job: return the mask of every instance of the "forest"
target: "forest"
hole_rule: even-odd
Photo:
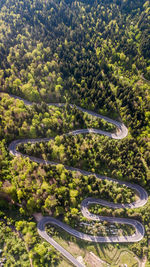
[[[129,188],[104,180],[97,180],[94,175],[87,176],[78,172],[66,170],[65,165],[141,185],[150,195],[150,88],[150,22],[150,1],[142,0],[76,0],[0,0],[0,7],[0,227],[0,264],[7,266],[60,266],[63,256],[38,235],[34,214],[50,215],[81,231],[87,232],[86,227],[81,227],[81,223],[88,223],[81,213],[81,201],[87,197],[94,197],[117,203],[132,203],[136,198],[134,191]],[[115,248],[124,247],[133,252],[141,259],[146,259],[146,267],[150,265],[150,251],[149,247],[150,237],[150,209],[149,200],[145,206],[137,209],[121,209],[115,210],[97,205],[93,205],[89,208],[92,213],[102,215],[136,219],[143,223],[145,230],[145,237],[139,243],[113,244]],[[67,135],[68,132],[79,129],[94,128],[113,133],[117,130],[114,125],[102,119],[93,117],[79,110],[75,105],[119,121],[123,121],[129,132],[127,137],[121,140],[114,140],[102,135],[93,134]],[[10,154],[8,147],[13,140],[27,138],[53,138],[47,142],[20,144],[16,149],[24,154],[58,162],[57,166],[40,164],[33,162],[28,158],[20,156],[16,158]],[[103,222],[97,232],[105,235],[110,226],[107,222]],[[122,225],[123,233],[133,233],[133,228]],[[16,99],[12,96],[17,96],[33,103],[33,105],[26,105],[20,98]],[[59,230],[47,229],[52,234],[59,234]],[[47,104],[49,103],[64,103],[63,107]]]

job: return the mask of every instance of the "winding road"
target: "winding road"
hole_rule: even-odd
[[[120,185],[124,185],[129,188],[135,191],[138,197],[136,201],[132,203],[128,204],[117,204],[110,202],[105,201],[101,199],[87,198],[82,201],[81,206],[81,211],[84,217],[90,220],[99,221],[99,220],[106,221],[112,223],[125,224],[133,226],[135,230],[134,234],[130,236],[94,236],[82,233],[78,231],[73,229],[69,226],[58,220],[50,216],[44,217],[38,222],[37,227],[39,235],[42,237],[53,246],[75,266],[82,267],[84,266],[76,260],[73,256],[56,242],[46,233],[45,228],[46,225],[49,224],[55,225],[61,228],[70,234],[80,239],[92,242],[105,242],[109,243],[132,242],[136,242],[140,241],[143,237],[145,232],[143,225],[138,221],[133,219],[123,218],[118,218],[102,216],[95,215],[90,213],[87,207],[92,204],[98,204],[110,207],[114,209],[121,208],[136,208],[141,207],[145,205],[148,199],[148,195],[144,188],[136,184],[132,184],[127,182],[121,181],[108,177],[99,175],[94,173],[71,167],[65,166],[66,170],[77,171],[84,175],[95,175],[97,179],[106,180],[112,181]],[[105,120],[106,121],[115,125],[117,129],[115,133],[112,133],[91,128],[92,129],[81,129],[69,132],[65,135],[74,135],[91,133],[100,134],[107,136],[114,139],[121,139],[125,138],[128,134],[128,130],[123,123],[84,109],[80,107],[76,106],[78,109],[91,115]],[[46,161],[42,159],[22,154],[16,150],[17,146],[22,143],[23,144],[30,142],[32,143],[41,142],[46,142],[54,138],[39,138],[37,139],[24,139],[16,140],[10,143],[9,148],[10,153],[15,156],[20,156],[27,157],[31,160],[38,163],[55,165],[60,164],[52,161]],[[9,95],[14,98],[22,100],[26,105],[32,105],[32,103],[14,95]],[[49,106],[55,105],[54,106],[62,107],[66,104],[50,103]],[[71,108],[74,104],[70,104]]]

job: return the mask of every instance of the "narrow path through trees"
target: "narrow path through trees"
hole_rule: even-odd
[[[72,171],[77,171],[84,175],[95,175],[97,179],[105,179],[111,181],[116,182],[120,185],[124,185],[134,190],[138,197],[137,201],[129,204],[117,204],[105,201],[101,199],[87,198],[82,201],[81,206],[81,211],[84,217],[90,220],[94,220],[96,221],[103,220],[113,223],[125,224],[133,226],[135,229],[135,233],[130,236],[106,236],[108,237],[100,236],[94,236],[82,233],[78,231],[73,229],[69,226],[58,220],[50,216],[42,218],[38,223],[37,227],[39,235],[42,237],[53,246],[62,254],[74,265],[79,267],[83,266],[67,251],[56,242],[47,234],[44,227],[48,224],[56,225],[75,237],[80,238],[87,241],[94,242],[104,242],[111,243],[118,242],[116,243],[125,242],[136,242],[140,241],[143,237],[145,232],[143,225],[138,221],[133,219],[121,218],[108,217],[95,215],[89,212],[88,207],[91,204],[98,204],[116,209],[119,208],[136,208],[141,207],[145,205],[148,199],[148,195],[144,188],[136,184],[132,184],[127,182],[121,181],[104,176],[89,172],[79,169],[67,166],[65,166],[66,169]],[[126,137],[128,133],[128,131],[126,127],[123,123],[84,109],[80,107],[75,106],[80,110],[89,114],[95,117],[101,118],[110,123],[114,124],[117,128],[116,133],[105,132],[98,129],[81,129],[69,132],[65,135],[74,135],[90,133],[101,134],[109,137],[115,139],[122,139]],[[58,163],[50,161],[45,161],[42,159],[22,154],[16,150],[17,146],[22,143],[24,144],[29,142],[33,143],[46,141],[46,142],[54,138],[41,138],[37,139],[25,139],[15,140],[9,144],[9,152],[15,156],[22,156],[27,157],[32,161],[39,163],[57,165]],[[32,105],[32,103],[13,95],[9,95],[15,98],[24,101],[25,105]],[[58,103],[51,103],[48,105],[53,105],[62,107],[66,104]],[[70,104],[71,108],[74,105]]]

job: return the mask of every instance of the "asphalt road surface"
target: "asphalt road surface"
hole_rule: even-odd
[[[116,209],[119,208],[136,208],[141,207],[145,205],[148,199],[148,195],[144,188],[136,184],[132,184],[127,182],[121,181],[116,180],[109,177],[99,175],[94,173],[71,167],[65,166],[66,170],[77,171],[85,175],[95,175],[97,179],[105,179],[128,187],[135,191],[139,198],[133,203],[117,204],[110,202],[105,201],[101,199],[87,198],[82,201],[81,206],[81,211],[84,217],[90,220],[99,221],[107,221],[111,223],[125,224],[133,226],[135,229],[135,233],[130,236],[94,236],[82,233],[78,231],[73,229],[69,226],[58,220],[50,216],[42,218],[38,223],[37,227],[39,235],[43,238],[53,246],[75,266],[82,267],[84,266],[76,260],[71,254],[62,247],[51,237],[46,233],[45,228],[46,224],[50,224],[55,225],[61,228],[70,234],[80,239],[92,242],[105,243],[136,242],[140,241],[143,237],[145,232],[143,225],[138,221],[133,219],[123,218],[118,218],[102,216],[95,215],[90,213],[87,207],[92,204],[98,204],[112,208]],[[123,123],[84,109],[80,107],[75,106],[80,110],[89,114],[92,116],[100,118],[116,126],[116,132],[112,133],[91,128],[92,129],[81,129],[69,132],[65,135],[74,135],[91,133],[96,134],[101,134],[109,137],[115,139],[121,139],[125,138],[128,134],[128,130]],[[42,159],[22,154],[16,150],[17,146],[22,143],[24,144],[29,142],[33,143],[42,142],[46,142],[54,138],[40,138],[36,139],[25,139],[15,140],[9,144],[9,149],[10,153],[15,156],[22,156],[30,158],[30,160],[34,161],[38,163],[56,165],[60,163],[50,161],[46,161]],[[14,98],[22,100],[26,105],[32,105],[32,103],[19,97],[13,95],[9,95]],[[56,105],[54,106],[62,107],[65,105],[62,103],[50,103],[49,106]],[[71,108],[74,104],[70,104]]]

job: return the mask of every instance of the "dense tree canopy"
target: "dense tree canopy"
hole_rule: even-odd
[[[37,234],[33,213],[38,212],[52,215],[77,228],[81,230],[80,221],[84,221],[80,211],[80,204],[85,197],[92,196],[98,197],[115,202],[132,202],[135,198],[134,192],[124,187],[120,187],[115,183],[99,181],[93,176],[86,177],[78,173],[65,170],[64,164],[140,184],[149,192],[150,136],[149,86],[150,82],[150,29],[149,25],[150,11],[150,2],[145,0],[79,0],[0,0],[0,130],[0,206],[1,228],[0,232],[2,252],[0,256],[7,266],[46,266],[59,264],[60,256],[54,249],[40,239]],[[102,136],[90,135],[70,136],[62,135],[72,130],[91,127],[113,132],[115,127],[101,119],[95,119],[79,110],[74,106],[70,107],[69,102],[85,108],[124,122],[129,130],[129,135],[125,140],[116,141]],[[127,246],[140,257],[147,256],[150,263],[150,253],[147,248],[150,236],[149,225],[150,210],[148,205],[138,210],[115,211],[97,206],[91,207],[92,212],[100,214],[138,218],[145,226],[146,233],[144,238],[139,244]],[[17,149],[29,155],[33,155],[60,162],[56,167],[40,165],[22,157],[14,158],[8,153],[8,146],[10,142],[16,139],[41,137],[56,137],[47,143],[28,144]],[[33,102],[33,106],[26,106],[20,99],[15,99],[7,94],[12,94]],[[48,106],[49,102],[53,103],[60,102],[65,103],[64,107]],[[104,223],[101,229],[106,228]]]

